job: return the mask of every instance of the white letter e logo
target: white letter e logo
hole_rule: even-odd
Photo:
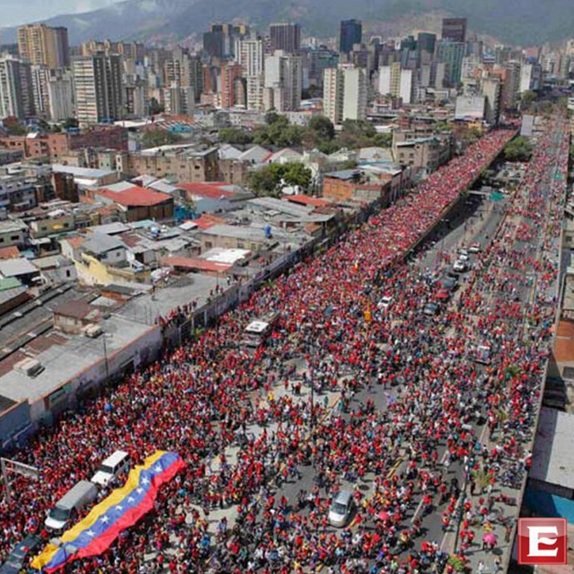
[[[551,550],[542,550],[539,546],[540,543],[550,546],[554,546],[557,542],[558,530],[555,526],[528,526],[529,534],[529,550],[528,557],[556,557],[558,553],[558,548]],[[541,537],[540,534],[553,534],[556,538]]]

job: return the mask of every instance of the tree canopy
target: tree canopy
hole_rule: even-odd
[[[529,160],[532,154],[532,146],[529,140],[524,137],[520,136],[515,138],[505,146],[504,151],[505,158],[509,161],[519,161],[524,162]]]
[[[154,130],[149,130],[144,133],[141,139],[142,146],[145,148],[150,148],[177,143],[181,141],[181,136],[170,131],[159,129],[152,129]]]
[[[248,177],[248,183],[250,187],[256,195],[270,196],[279,197],[281,192],[280,185],[283,181],[286,185],[299,186],[305,190],[310,185],[312,178],[312,172],[301,163],[291,162],[283,164],[270,164],[251,172]]]

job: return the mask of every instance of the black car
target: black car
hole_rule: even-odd
[[[441,287],[450,291],[455,291],[458,286],[458,279],[459,278],[448,275],[441,280]]]
[[[423,310],[424,315],[429,316],[433,316],[438,315],[440,311],[440,307],[437,303],[433,302],[428,302],[425,306]]]
[[[43,540],[38,536],[34,535],[29,535],[16,546],[9,555],[6,560],[0,568],[0,574],[16,574],[28,568],[29,560],[40,552],[44,544]]]

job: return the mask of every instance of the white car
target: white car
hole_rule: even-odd
[[[390,296],[383,296],[379,301],[377,305],[378,310],[385,310],[389,309],[393,302],[393,298]]]
[[[345,527],[349,522],[353,509],[354,501],[352,492],[344,490],[341,490],[333,500],[328,515],[329,524],[338,528]]]
[[[469,256],[468,252],[465,251],[464,253],[459,253],[458,258],[459,261],[467,262],[469,260]]]
[[[468,248],[469,253],[476,254],[480,252],[481,251],[481,247],[480,243],[474,243]]]
[[[467,265],[465,261],[464,260],[458,259],[453,265],[453,270],[456,272],[461,273],[466,271],[467,269]]]

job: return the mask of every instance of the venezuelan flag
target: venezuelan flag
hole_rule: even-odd
[[[135,467],[130,473],[126,485],[113,491],[107,498],[93,508],[86,518],[64,533],[61,539],[61,545],[57,547],[51,544],[47,545],[42,553],[32,561],[33,568],[49,574],[58,570],[73,560],[99,555],[108,549],[122,531],[132,526],[145,514],[152,509],[160,486],[169,481],[186,465],[178,454],[164,451],[157,451],[146,459],[143,465]]]

